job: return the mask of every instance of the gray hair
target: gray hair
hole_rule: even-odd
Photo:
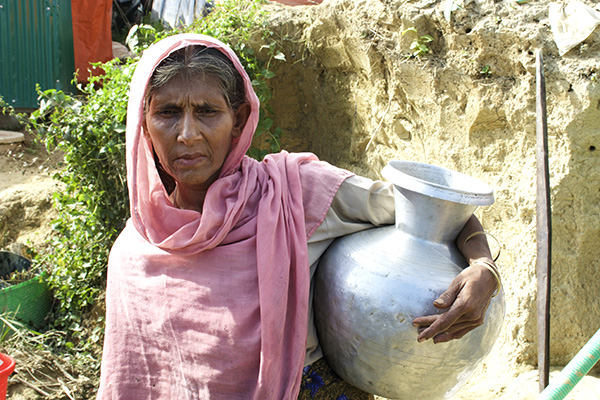
[[[148,106],[151,98],[156,91],[163,87],[176,77],[181,77],[191,80],[203,80],[211,78],[216,80],[228,105],[235,111],[243,104],[247,102],[245,94],[244,81],[231,60],[219,50],[199,45],[194,45],[182,48],[172,53],[159,64],[149,81],[144,100],[144,111]]]

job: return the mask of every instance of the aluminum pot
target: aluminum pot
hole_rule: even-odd
[[[423,343],[417,343],[417,329],[411,325],[415,317],[442,312],[431,304],[449,285],[467,263],[455,244],[456,237],[477,207],[494,204],[493,190],[485,183],[460,173],[432,165],[412,162],[392,161],[383,169],[383,176],[394,184],[396,211],[396,226],[374,228],[337,239],[322,257],[315,276],[315,317],[320,343],[327,361],[338,375],[351,384],[367,392],[394,399],[440,399],[451,396],[462,386],[491,349],[499,333],[505,311],[503,292],[493,298],[486,314],[484,325],[466,334],[463,338],[445,343],[435,344],[430,340]]]

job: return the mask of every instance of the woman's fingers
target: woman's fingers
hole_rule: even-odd
[[[483,319],[478,319],[480,320],[467,321],[460,323],[455,324],[450,327],[445,331],[433,337],[434,343],[439,343],[461,338],[467,333],[483,324]]]
[[[434,343],[439,343],[461,338],[467,333],[483,324],[483,319],[479,319],[475,320],[467,320],[454,323],[446,327],[442,324],[435,326],[420,326],[417,330],[419,335],[417,339],[420,342],[433,338]]]
[[[420,342],[436,337],[441,334],[446,335],[433,342],[445,341],[461,337],[467,332],[483,324],[487,302],[482,303],[475,301],[463,301],[459,297],[447,311],[441,314],[431,315],[419,317],[413,320],[413,326],[419,327],[417,340]],[[465,329],[468,329],[459,336],[457,333]]]
[[[436,308],[444,309],[450,307],[454,303],[462,288],[463,283],[458,279],[453,280],[448,289],[439,296],[433,303]]]
[[[481,266],[474,266],[464,270],[453,280],[448,289],[433,302],[435,307],[447,310],[441,314],[423,316],[413,319],[413,326],[419,328],[417,341],[421,342],[430,339],[435,338],[434,342],[437,343],[459,338],[471,330],[483,324],[485,313],[490,301],[496,283],[490,277],[491,273]]]
[[[442,333],[434,337],[433,340],[434,344],[440,343],[447,342],[451,340],[458,339],[462,338],[464,335],[477,327],[481,325],[479,323],[478,325],[468,326],[455,332],[448,332]]]
[[[436,319],[420,333],[417,339],[420,342],[430,339],[443,332],[447,331],[461,316],[461,312],[455,307],[452,308],[445,312],[445,313],[433,316]],[[420,317],[413,320],[413,325],[422,326],[423,322],[430,321],[432,316],[427,316],[423,317]]]
[[[443,333],[456,333],[466,328],[474,329],[475,328],[482,325],[484,321],[483,319],[478,319],[476,320],[464,320],[458,321],[453,324],[446,329]],[[430,327],[428,326],[418,326],[416,331],[420,334]]]

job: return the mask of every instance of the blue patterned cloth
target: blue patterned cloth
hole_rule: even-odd
[[[337,376],[323,358],[308,366],[304,367],[300,393],[297,400],[374,400],[373,396],[352,386]]]

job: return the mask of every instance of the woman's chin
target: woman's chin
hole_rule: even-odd
[[[218,171],[210,175],[204,169],[200,170],[194,169],[189,169],[173,175],[174,179],[179,190],[205,190],[215,181],[218,176]]]

